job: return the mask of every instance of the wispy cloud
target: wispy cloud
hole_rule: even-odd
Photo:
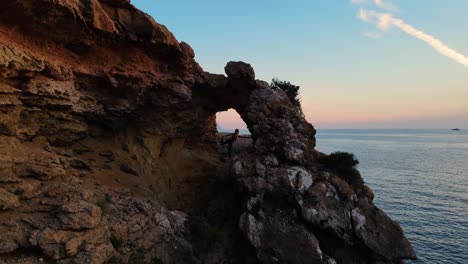
[[[374,24],[377,28],[381,30],[380,33],[370,32],[365,33],[366,36],[372,38],[378,38],[393,27],[395,27],[416,38],[421,40],[432,47],[439,53],[468,68],[468,57],[450,47],[439,39],[407,23],[403,19],[395,18],[392,13],[383,13],[361,8],[358,14],[358,18],[366,22]],[[382,8],[386,5],[386,9],[390,11],[388,4],[383,2],[382,0],[374,0],[374,4]],[[351,0],[352,3],[357,4],[362,4],[369,1],[363,0]]]
[[[396,6],[389,2],[382,0],[351,0],[351,3],[359,5],[372,3],[379,8],[394,12],[398,11],[398,9]]]
[[[385,2],[382,0],[374,0],[375,5],[379,7],[380,8],[385,9],[391,11],[398,11],[398,8],[394,5],[390,3]]]

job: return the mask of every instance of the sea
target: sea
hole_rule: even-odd
[[[329,153],[340,151],[353,152],[360,162],[358,167],[366,183],[374,191],[375,197],[374,203],[383,210],[393,219],[399,222],[416,251],[419,260],[405,262],[412,264],[426,263],[431,264],[443,263],[458,264],[468,264],[468,131],[436,130],[409,130],[405,129],[383,130],[346,129],[334,130],[318,130],[317,134],[317,149],[322,152]]]

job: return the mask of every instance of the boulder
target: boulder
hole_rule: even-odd
[[[255,80],[255,74],[253,69],[251,65],[243,62],[230,62],[226,65],[225,69],[226,75],[227,73],[228,78],[236,79]]]
[[[187,43],[186,42],[182,42],[179,44],[182,51],[182,52],[190,58],[195,58],[195,53],[191,46]]]

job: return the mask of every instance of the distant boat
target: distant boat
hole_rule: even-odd
[[[460,131],[460,129],[459,128],[456,128],[452,129],[452,131]]]

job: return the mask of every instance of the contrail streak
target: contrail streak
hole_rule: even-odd
[[[392,25],[398,28],[404,32],[423,41],[434,48],[438,52],[443,55],[457,62],[466,67],[468,67],[468,57],[451,48],[444,43],[440,40],[435,37],[420,30],[408,24],[403,20],[394,17],[390,14],[383,13],[379,13],[374,11],[369,11],[361,9],[359,14],[359,18],[367,22],[375,22],[378,28],[384,31],[388,30]]]

